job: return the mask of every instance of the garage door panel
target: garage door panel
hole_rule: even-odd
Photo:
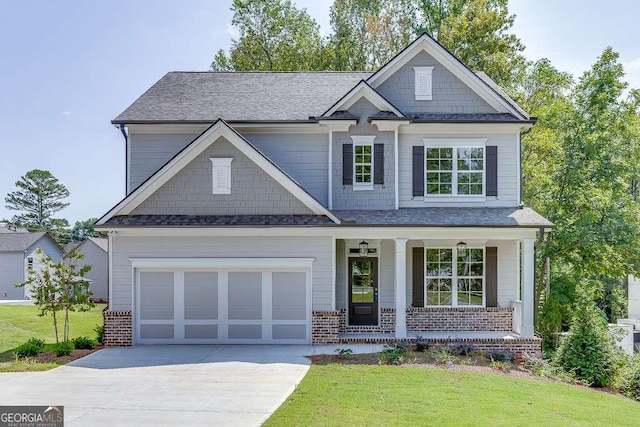
[[[187,320],[214,320],[218,319],[218,272],[186,272],[184,278],[184,318]]]
[[[306,332],[307,328],[306,325],[272,325],[272,339],[292,339],[301,340],[306,339]]]
[[[258,272],[230,272],[228,275],[228,318],[235,320],[258,320],[262,319],[262,273]]]
[[[209,340],[214,339],[218,339],[218,325],[184,325],[184,333],[185,339],[207,339]]]
[[[228,335],[229,339],[255,339],[257,340],[262,339],[262,325],[238,325],[230,324],[228,327]]]
[[[228,318],[231,320],[262,320],[262,305],[258,306],[229,306],[229,313]]]
[[[140,274],[140,318],[144,320],[174,320],[174,273],[170,272],[145,272]]]
[[[272,276],[272,320],[306,320],[307,316],[306,301],[307,297],[306,292],[306,273],[302,272],[274,272]]]
[[[140,338],[145,339],[174,339],[174,324],[144,324],[140,326]]]

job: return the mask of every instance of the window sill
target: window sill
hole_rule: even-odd
[[[422,200],[426,203],[449,203],[453,202],[460,203],[482,203],[486,201],[486,196],[424,196]]]
[[[214,189],[212,193],[213,194],[231,194],[231,189]]]
[[[372,184],[365,184],[363,185],[353,185],[353,191],[370,191],[374,190],[374,185]]]

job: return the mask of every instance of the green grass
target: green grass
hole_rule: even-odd
[[[325,365],[312,365],[309,372],[286,402],[268,419],[264,426],[331,426],[354,425],[385,426],[485,426],[511,426],[550,425],[557,426],[594,425],[638,426],[640,403],[624,398],[576,386],[497,375],[454,371],[419,367],[329,364]]]
[[[55,333],[53,327],[53,320],[51,316],[38,317],[39,309],[34,306],[12,305],[0,305],[0,362],[12,361],[14,349],[32,337],[43,339],[48,343],[55,343]],[[95,338],[94,327],[103,324],[102,311],[106,305],[97,303],[94,308],[87,312],[76,312],[70,313],[70,339],[80,336]],[[59,318],[59,333],[62,338],[63,315],[58,312]]]

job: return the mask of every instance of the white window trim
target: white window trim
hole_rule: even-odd
[[[458,252],[457,247],[425,247],[424,250],[423,263],[424,267],[423,294],[424,307],[430,308],[441,307],[475,308],[479,307],[486,308],[486,250],[485,246],[468,246],[467,249],[483,249],[483,265],[482,288],[482,305],[458,305],[458,279],[457,268]],[[437,278],[442,276],[428,276],[426,268],[427,253],[427,249],[452,249],[452,259],[453,263],[452,268],[452,276],[450,276],[452,281],[452,301],[451,305],[427,305],[427,278]],[[462,276],[466,278],[470,276]]]
[[[433,66],[428,67],[414,67],[415,79],[415,100],[433,100]],[[427,90],[420,90],[420,80],[425,77],[429,79],[429,86]]]
[[[486,201],[486,144],[489,138],[423,138],[424,148],[424,157],[425,161],[423,183],[424,181],[424,202],[449,202],[454,201],[477,202],[482,202]],[[426,152],[427,148],[452,148],[453,152],[452,187],[452,194],[448,194],[427,195],[427,183]],[[482,195],[466,195],[457,193],[458,176],[457,163],[457,150],[461,148],[483,148],[483,161],[482,184],[483,191]]]
[[[212,165],[212,194],[231,194],[231,163],[234,158],[210,158]],[[216,178],[217,174],[216,172],[218,168],[226,168],[226,179],[227,187],[219,187]]]
[[[369,135],[365,136],[363,135],[356,136],[351,136],[353,144],[353,174],[352,178],[353,182],[353,191],[370,191],[374,189],[375,158],[374,151],[374,145],[375,135]],[[356,183],[356,146],[371,146],[371,183]]]

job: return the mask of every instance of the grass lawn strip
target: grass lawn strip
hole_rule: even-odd
[[[593,425],[637,426],[640,412],[640,404],[629,399],[583,387],[548,381],[516,377],[511,374],[478,373],[475,366],[462,366],[456,369],[433,368],[425,365],[381,366],[369,364],[328,363],[323,365],[314,364],[306,376],[290,397],[265,424],[265,426],[323,426],[356,425],[390,426],[401,425],[475,426],[552,425],[556,426]]]

